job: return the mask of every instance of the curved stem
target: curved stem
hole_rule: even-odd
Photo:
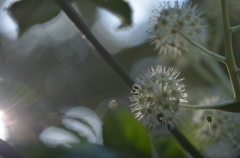
[[[231,33],[235,32],[240,30],[240,25],[232,27],[231,28]]]
[[[238,68],[235,72],[238,74],[240,74],[240,69]]]
[[[178,141],[183,147],[185,149],[195,158],[203,158],[203,157],[196,149],[185,137],[178,129],[174,128],[173,130],[170,130],[174,135]]]
[[[209,105],[194,105],[182,104],[178,105],[182,108],[193,109],[219,109],[219,108],[227,106],[232,104],[237,103],[236,100],[232,99],[234,100],[231,100],[226,102],[220,103]]]
[[[212,137],[214,137],[213,130],[212,132],[211,122],[208,122],[210,131]]]
[[[222,56],[209,50],[202,46],[198,43],[191,39],[186,35],[182,32],[179,33],[190,43],[202,51],[209,56],[223,63],[225,63],[225,57]]]
[[[225,63],[227,67],[229,75],[231,79],[232,86],[234,91],[234,97],[236,100],[240,100],[240,84],[239,77],[235,72],[237,71],[237,67],[235,61],[232,48],[232,34],[230,25],[229,20],[227,5],[227,0],[221,0],[222,12],[223,21],[224,31],[224,36],[225,50],[225,54],[226,58]]]
[[[152,158],[159,158],[159,156],[153,143],[153,137],[150,137],[151,146],[152,150]]]

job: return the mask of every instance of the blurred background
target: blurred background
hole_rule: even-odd
[[[0,138],[11,143],[26,156],[33,157],[52,157],[46,154],[54,154],[61,149],[69,157],[77,156],[75,148],[70,151],[66,149],[74,143],[79,152],[87,157],[94,151],[98,151],[105,157],[122,157],[121,153],[130,156],[149,157],[159,155],[159,157],[191,157],[181,147],[170,133],[158,128],[159,138],[153,134],[155,150],[151,148],[152,144],[149,139],[148,133],[133,117],[129,110],[131,90],[120,77],[106,62],[96,50],[82,36],[77,29],[65,14],[53,1],[49,4],[42,3],[38,0],[23,0],[19,2],[15,0],[0,0],[0,114]],[[222,89],[211,84],[194,69],[186,53],[176,58],[169,55],[158,54],[158,50],[154,51],[154,47],[148,40],[150,35],[146,32],[149,28],[149,18],[154,15],[153,9],[157,9],[161,0],[128,0],[124,1],[131,9],[130,20],[115,8],[111,8],[111,0],[101,3],[96,0],[78,0],[71,3],[97,39],[123,66],[133,80],[143,71],[158,64],[170,66],[181,72],[180,78],[185,78],[184,82],[188,96],[188,103],[193,104],[198,104],[200,100],[206,96],[215,94],[222,96],[226,93]],[[221,22],[220,1],[216,0],[209,2],[192,0],[193,5],[198,4],[199,8],[209,9],[203,14],[209,24],[209,39],[205,46],[211,47],[216,40],[213,50],[222,55],[224,49]],[[199,150],[204,151],[205,145],[201,145],[201,141],[196,140],[191,126],[194,113],[185,109],[181,122],[178,127]],[[237,0],[229,2],[231,21],[233,25],[239,24],[239,6]],[[233,46],[238,65],[240,60],[238,33],[233,36]],[[116,100],[118,105],[123,109],[119,111],[109,110],[109,104],[111,100]],[[143,146],[137,145],[136,139],[143,139]],[[200,60],[199,64],[208,69],[209,65]],[[222,72],[226,74],[225,65],[220,65]],[[66,148],[55,149],[60,144]],[[114,135],[123,137],[117,141]],[[126,149],[130,143],[133,150]],[[123,120],[130,123],[124,125]],[[128,136],[127,128],[130,132],[130,136]],[[128,27],[119,27],[124,24]],[[82,106],[88,109],[81,110]],[[224,99],[229,99],[227,94]],[[133,135],[140,132],[140,135]],[[175,1],[171,1],[172,6]],[[32,150],[27,150],[31,146]],[[213,72],[210,68],[209,73]],[[62,120],[67,118],[71,120]]]

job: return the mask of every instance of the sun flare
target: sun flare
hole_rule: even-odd
[[[4,122],[4,114],[1,110],[0,113],[0,139],[6,140],[7,136],[6,132],[6,128]]]

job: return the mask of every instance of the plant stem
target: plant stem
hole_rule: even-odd
[[[236,72],[238,74],[240,74],[240,69],[237,69]]]
[[[150,137],[150,139],[152,150],[152,158],[159,158],[159,156],[157,152],[153,143],[153,137]]]
[[[76,26],[81,33],[83,34],[83,38],[87,38],[89,44],[95,47],[97,50],[108,63],[119,75],[126,83],[130,88],[131,88],[134,83],[133,81],[125,70],[111,54],[103,47],[89,30],[85,23],[83,21],[78,14],[71,4],[66,0],[54,0],[67,15]]]
[[[234,73],[237,71],[237,67],[235,61],[232,48],[232,34],[230,25],[229,20],[227,5],[227,1],[225,0],[221,0],[222,12],[223,21],[224,29],[224,36],[225,50],[225,54],[226,58],[225,63],[227,67],[229,75],[231,79],[232,86],[234,91],[234,97],[236,100],[240,100],[240,83],[238,74]]]
[[[214,137],[213,130],[212,132],[211,122],[208,122],[209,127],[210,131],[212,137]]]
[[[113,68],[122,78],[127,84],[130,88],[131,88],[134,83],[134,82],[115,59],[111,56],[108,52],[97,40],[92,34],[79,16],[77,12],[75,10],[67,0],[54,0],[67,15],[72,21],[76,26],[91,43],[99,52],[104,58]],[[179,139],[179,141],[190,154],[194,154],[191,156],[202,158],[201,154],[197,151],[185,137],[175,128],[174,130],[170,130],[173,134],[178,141]]]
[[[215,82],[216,80],[220,80],[219,82],[220,84],[218,85],[223,85],[227,90],[226,92],[229,97],[232,97],[233,95],[233,91],[232,89],[230,80],[227,73],[225,73],[223,69],[221,67],[218,61],[214,59],[210,58],[208,57],[210,56],[202,55],[202,58],[204,62],[208,67],[208,68],[212,70],[212,72],[216,75]],[[208,45],[209,49],[210,50],[211,50],[214,52],[219,52],[219,49],[222,43],[224,35],[222,29],[223,31],[223,25],[218,25],[211,28],[212,30],[210,36],[210,37],[212,37],[207,40],[212,44]]]
[[[170,130],[172,133],[178,141],[183,147],[186,150],[195,158],[203,158],[203,157],[196,149],[185,137],[177,128],[172,129],[174,130]],[[168,128],[170,129],[170,127]]]
[[[191,39],[186,35],[182,32],[179,33],[190,43],[202,51],[209,56],[221,62],[225,63],[225,57],[222,56],[209,50],[202,46],[198,43]]]
[[[210,105],[194,105],[182,104],[178,105],[182,108],[193,109],[221,109],[221,107],[225,107],[232,104],[237,103],[236,100],[232,99],[234,100],[231,100],[226,102],[218,103]]]
[[[240,25],[232,27],[231,28],[231,33],[235,32],[240,30]]]

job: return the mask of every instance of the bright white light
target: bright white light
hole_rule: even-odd
[[[6,37],[11,40],[16,40],[18,36],[18,25],[16,23],[9,14],[6,8],[7,8],[14,2],[18,0],[0,0],[1,1],[0,4],[0,34]]]
[[[7,136],[6,129],[3,119],[4,121],[4,113],[0,111],[0,139],[6,140]]]

